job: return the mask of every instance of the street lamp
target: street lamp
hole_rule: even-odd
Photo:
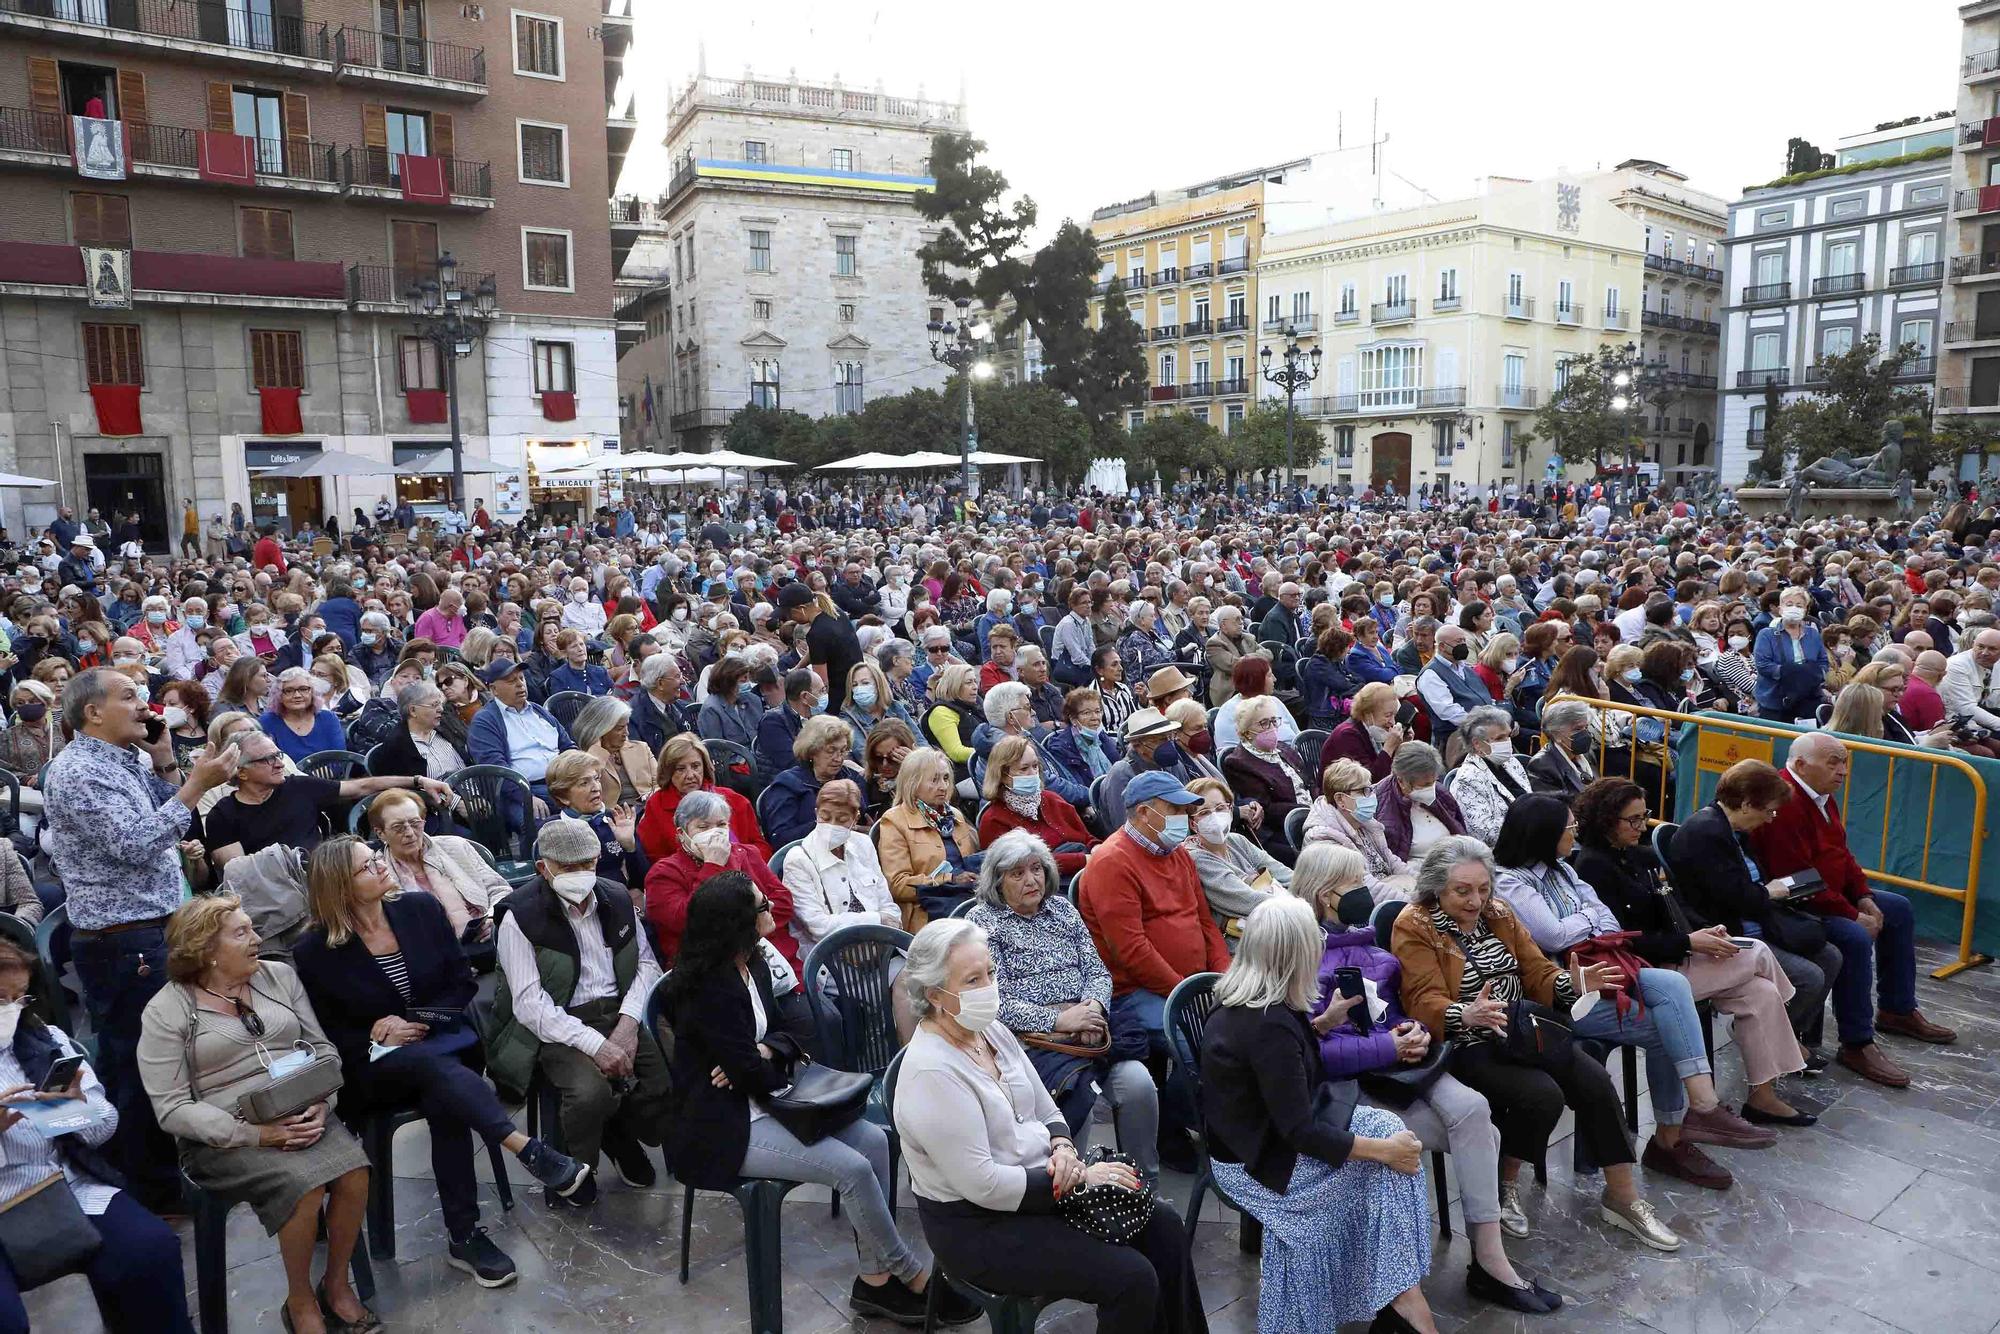
[[[932,357],[959,374],[963,380],[961,455],[961,483],[965,500],[969,503],[976,495],[975,473],[971,458],[976,446],[972,381],[989,379],[994,373],[993,363],[985,358],[983,347],[993,331],[985,319],[973,320],[970,299],[961,298],[956,301],[957,321],[932,321],[927,325]]]
[[[1608,349],[1600,353],[1601,371],[1614,391],[1607,404],[1612,411],[1629,419],[1622,434],[1625,494],[1629,496],[1636,485],[1636,463],[1634,457],[1634,444],[1649,397],[1656,397],[1666,384],[1666,363],[1662,361],[1642,361],[1637,344],[1629,342],[1621,349]]]
[[[1294,398],[1296,393],[1317,379],[1322,358],[1322,349],[1315,345],[1308,354],[1300,346],[1294,332],[1288,334],[1288,342],[1281,366],[1273,367],[1272,350],[1268,344],[1262,347],[1259,354],[1263,378],[1284,390],[1286,405],[1285,462],[1285,486],[1288,492],[1293,484],[1294,470]]]
[[[451,498],[457,500],[463,510],[466,500],[461,425],[456,368],[457,360],[470,354],[489,327],[497,305],[497,289],[491,275],[484,276],[470,293],[459,285],[458,261],[446,250],[434,261],[434,276],[411,283],[404,295],[415,333],[436,348],[445,374],[453,470]]]

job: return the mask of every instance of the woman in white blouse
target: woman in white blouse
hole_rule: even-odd
[[[823,785],[816,797],[816,825],[784,859],[782,879],[792,896],[794,914],[789,927],[798,942],[802,959],[819,940],[839,928],[852,925],[885,925],[901,929],[901,915],[872,844],[865,834],[854,836],[862,816],[861,794],[854,781],[838,778]]]
[[[1446,786],[1461,810],[1467,833],[1490,845],[1496,840],[1507,810],[1516,799],[1532,792],[1532,781],[1512,747],[1513,720],[1506,710],[1496,707],[1470,709],[1454,737],[1465,741],[1465,757],[1453,771]]]
[[[1128,1246],[1097,1241],[1056,1215],[1060,1198],[1085,1185],[1137,1189],[1140,1178],[1122,1163],[1082,1164],[1062,1117],[1011,1031],[998,1022],[1000,988],[984,931],[964,919],[938,919],[927,924],[913,939],[900,982],[921,1023],[905,1051],[891,1108],[927,1239],[944,1273],[996,1293],[1078,1301],[1096,1306],[1100,1334],[1182,1334],[1207,1328],[1180,1218],[1168,1204],[1156,1202],[1152,1216]]]

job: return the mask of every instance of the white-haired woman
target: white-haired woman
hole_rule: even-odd
[[[592,698],[578,713],[570,728],[577,746],[599,761],[610,778],[606,796],[614,805],[636,805],[645,802],[657,784],[655,755],[643,744],[630,738],[631,706],[611,695]]]
[[[990,1291],[1094,1304],[1100,1334],[1194,1334],[1207,1328],[1180,1218],[1161,1201],[1136,1238],[1125,1246],[1097,1241],[1056,1216],[1057,1200],[1083,1185],[1137,1190],[1141,1179],[1132,1167],[1112,1161],[1085,1167],[1064,1119],[1012,1031],[998,1019],[1004,1001],[985,930],[965,919],[932,921],[914,937],[899,981],[920,1024],[905,1050],[893,1112],[927,1240],[945,1272]]]
[[[1301,842],[1307,846],[1326,840],[1351,849],[1362,855],[1368,871],[1365,885],[1375,906],[1391,901],[1407,901],[1414,881],[1414,869],[1390,849],[1381,823],[1376,818],[1379,799],[1368,769],[1359,761],[1343,758],[1328,763],[1322,775],[1322,793],[1309,810]]]
[[[1339,1023],[1364,997],[1321,997],[1317,975],[1326,937],[1312,906],[1286,895],[1260,904],[1246,920],[1235,959],[1215,988],[1216,1005],[1204,1033],[1200,1065],[1204,1119],[1216,1184],[1267,1228],[1257,1313],[1260,1334],[1333,1331],[1346,1322],[1373,1321],[1371,1329],[1435,1334],[1436,1326],[1419,1284],[1431,1265],[1430,1219],[1420,1141],[1393,1112],[1359,1105],[1357,1085],[1327,1076],[1315,1027]]]
[[[1467,833],[1491,845],[1497,838],[1508,808],[1516,800],[1532,792],[1532,781],[1512,747],[1513,719],[1506,709],[1495,706],[1469,709],[1453,737],[1464,742],[1465,756],[1444,785],[1458,805]]]
[[[1000,835],[986,851],[968,918],[985,930],[998,974],[1001,996],[1000,1021],[1022,1039],[1029,1060],[1056,1101],[1073,1136],[1086,1126],[1100,1088],[1109,1099],[1121,1146],[1145,1174],[1158,1175],[1158,1091],[1144,1062],[1148,1047],[1142,1035],[1122,1043],[1114,1039],[1110,1022],[1111,978],[1076,907],[1061,894],[1055,861],[1047,845],[1032,833],[1016,830]],[[1078,1048],[1102,1048],[1101,1053],[1080,1054]]]
[[[865,833],[855,837],[863,822],[863,801],[858,783],[848,778],[836,778],[820,786],[815,799],[815,825],[784,859],[782,880],[792,894],[795,913],[790,928],[802,957],[826,935],[848,925],[885,925],[901,929],[901,911],[894,899],[872,843]]]
[[[1285,838],[1285,823],[1292,809],[1309,806],[1314,797],[1308,763],[1282,735],[1280,719],[1286,709],[1275,696],[1266,694],[1237,700],[1236,711],[1241,743],[1224,752],[1220,766],[1238,804],[1255,801],[1264,813],[1256,834],[1266,851],[1289,865],[1297,853]]]
[[[286,755],[297,762],[319,751],[347,749],[346,731],[333,711],[324,708],[313,677],[307,669],[294,667],[279,674],[276,704],[262,714],[260,725]]]

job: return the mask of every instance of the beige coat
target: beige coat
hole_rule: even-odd
[[[654,754],[642,743],[628,739],[616,760],[636,790],[638,802],[643,802],[657,786],[657,764]],[[609,768],[614,768],[614,758],[601,742],[589,748],[589,753]],[[618,791],[608,790],[603,794],[608,804],[617,805]]]
[[[1219,707],[1235,694],[1232,678],[1233,667],[1244,656],[1271,657],[1270,652],[1259,644],[1253,635],[1245,631],[1233,640],[1219,632],[1209,638],[1206,645],[1207,659],[1212,670],[1209,691],[1211,705]]]
[[[934,870],[947,859],[941,834],[920,812],[896,804],[883,814],[874,832],[882,871],[903,917],[903,929],[914,933],[930,920],[919,900],[919,886],[932,883]],[[969,856],[978,851],[978,838],[969,821],[961,816],[954,822],[953,835],[962,855]]]
[[[492,916],[493,906],[509,892],[509,884],[481,855],[471,841],[456,835],[426,836],[421,856],[430,892],[444,908],[454,932],[462,934],[469,920]],[[405,865],[392,855],[389,866],[402,892],[427,892]]]

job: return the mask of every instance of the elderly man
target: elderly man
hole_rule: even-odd
[[[1843,960],[1831,993],[1841,1045],[1838,1061],[1862,1077],[1890,1087],[1906,1087],[1910,1076],[1885,1056],[1874,1039],[1879,1031],[1933,1043],[1953,1043],[1955,1031],[1928,1021],[1917,1008],[1913,911],[1906,896],[1871,886],[1849,848],[1835,797],[1842,790],[1850,766],[1846,747],[1830,733],[1812,731],[1793,741],[1784,771],[1794,794],[1770,822],[1751,834],[1752,848],[1768,875],[1781,879],[1816,870],[1820,883],[1785,897],[1796,907],[1819,916]]]
[[[544,707],[530,702],[524,667],[518,659],[495,658],[479,675],[492,697],[478,712],[468,726],[467,745],[473,763],[510,767],[529,781],[538,796],[545,795],[544,779],[549,761],[562,751],[576,748],[568,732]],[[509,824],[519,827],[515,812],[509,812]]]
[[[1099,813],[1105,828],[1125,822],[1129,803],[1125,789],[1140,776],[1153,771],[1164,771],[1182,785],[1209,774],[1207,770],[1195,765],[1178,749],[1180,726],[1156,708],[1136,709],[1126,720],[1122,731],[1127,753],[1111,767],[1106,777],[1103,803]]]
[[[1946,719],[1968,718],[1979,727],[2000,731],[2000,629],[1986,628],[1978,631],[1968,648],[1950,656],[1938,689]]]
[[[1148,704],[1164,713],[1174,704],[1191,697],[1197,682],[1194,678],[1188,676],[1176,665],[1168,665],[1153,672],[1146,680]]]
[[[757,750],[764,777],[771,778],[794,765],[793,746],[807,718],[826,711],[826,692],[818,677],[809,668],[797,667],[783,675],[783,707],[766,710],[759,720],[757,732]]]
[[[1257,628],[1257,638],[1263,642],[1274,641],[1295,646],[1309,637],[1309,618],[1303,609],[1304,591],[1296,582],[1284,582],[1278,587],[1275,605],[1264,615]]]
[[[1128,803],[1121,827],[1091,852],[1078,893],[1079,909],[1113,981],[1112,1020],[1114,1031],[1136,1023],[1145,1029],[1156,1057],[1168,1053],[1163,1017],[1166,998],[1179,983],[1197,972],[1226,970],[1230,963],[1227,946],[1211,914],[1190,852],[1181,846],[1189,840],[1191,815],[1202,803],[1171,774],[1156,770],[1137,775],[1127,787]],[[1194,1102],[1186,1075],[1175,1062],[1161,1097],[1161,1159],[1179,1171],[1193,1158],[1186,1133],[1194,1124]]]
[[[62,693],[63,716],[75,737],[50,765],[46,781],[46,840],[57,876],[66,889],[72,954],[97,1045],[94,1066],[120,1119],[108,1150],[148,1208],[171,1208],[179,1196],[172,1145],[160,1131],[138,1071],[137,1050],[143,1009],[166,980],[166,920],[183,899],[183,855],[198,856],[196,807],[202,795],[237,772],[236,747],[200,757],[179,787],[161,777],[177,773],[170,736],[156,721],[132,680],[115,670],[97,669],[76,675]]]
[[[1270,657],[1270,652],[1244,631],[1244,618],[1241,609],[1232,604],[1226,604],[1216,611],[1214,618],[1216,632],[1205,642],[1204,651],[1210,668],[1209,703],[1217,708],[1234,696],[1233,675],[1235,664],[1247,655]]]
[[[1946,711],[1940,688],[1949,664],[1946,656],[1933,649],[1916,652],[1906,683],[1900,711],[1906,724],[1917,733],[1929,731],[1945,721]]]
[[[209,607],[205,597],[189,597],[183,601],[178,628],[165,638],[163,671],[172,679],[197,679],[207,657],[207,651],[200,638],[200,632],[207,628]]]
[[[1436,632],[1437,651],[1418,677],[1418,692],[1432,719],[1432,744],[1440,749],[1470,710],[1492,706],[1495,702],[1485,683],[1476,672],[1471,661],[1470,634],[1459,625],[1448,625]]]
[[[464,598],[457,587],[447,587],[442,592],[436,605],[419,616],[414,627],[414,637],[429,639],[441,647],[458,648],[464,641],[468,628],[463,615]]]
[[[1040,648],[1032,645],[1024,645],[1016,650],[1015,663],[1018,683],[1028,688],[1037,722],[1053,727],[1062,724],[1065,691],[1051,681],[1049,658]]]
[[[308,852],[320,843],[320,817],[342,802],[351,802],[394,788],[414,790],[441,808],[458,803],[447,784],[428,777],[390,776],[350,778],[337,782],[288,772],[276,742],[262,731],[250,731],[240,738],[235,791],[222,797],[206,816],[203,839],[211,863],[219,870],[239,856],[254,854],[274,844],[285,844]]]
[[[655,753],[671,737],[693,729],[692,719],[680,697],[684,683],[682,671],[674,654],[662,651],[648,656],[638,669],[639,690],[629,700],[632,713],[628,728],[631,737]]]

